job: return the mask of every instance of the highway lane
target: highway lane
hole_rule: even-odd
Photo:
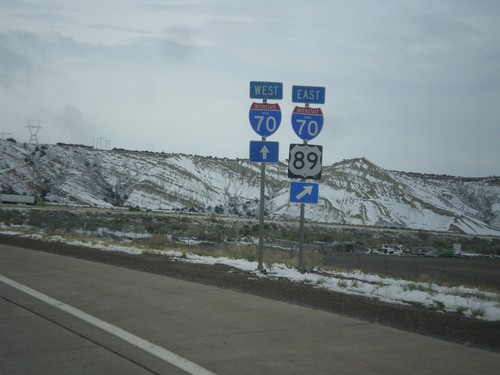
[[[68,306],[131,335],[177,355],[215,374],[399,374],[403,373],[436,374],[495,374],[500,365],[500,354],[462,346],[316,310],[269,300],[246,294],[93,262],[14,247],[0,245],[0,275],[60,302],[53,305],[0,280],[0,373],[38,374],[133,373],[183,374],[187,373],[163,359],[91,323],[69,313],[60,306]]]
[[[118,353],[107,347],[109,341],[99,332],[90,333],[91,328],[82,326],[78,321],[68,322],[68,317],[58,316],[57,311],[50,311],[46,308],[40,309],[26,309],[29,305],[36,302],[20,295],[14,296],[12,290],[8,290],[4,285],[0,285],[0,291],[3,295],[0,299],[0,330],[1,334],[0,351],[0,373],[5,374],[105,374],[119,373],[124,374],[149,374],[154,373],[147,368],[146,361],[134,362],[133,356]],[[95,341],[96,335],[100,337],[99,342]]]

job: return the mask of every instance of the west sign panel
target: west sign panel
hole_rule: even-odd
[[[281,100],[283,97],[283,83],[279,82],[272,82],[254,81],[250,81],[250,98],[253,99],[278,100]]]

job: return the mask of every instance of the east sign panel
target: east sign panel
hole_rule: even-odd
[[[325,104],[325,95],[326,91],[325,87],[307,86],[292,86],[292,102],[297,103],[320,104]]]

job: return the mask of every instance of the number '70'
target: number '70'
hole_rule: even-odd
[[[298,133],[301,137],[303,134],[303,130],[307,130],[306,134],[312,137],[315,137],[319,132],[319,126],[316,120],[297,119],[299,120],[296,120],[299,125]]]
[[[261,132],[261,127],[265,121],[265,126],[267,131],[270,132],[274,132],[276,129],[278,125],[275,117],[271,116],[255,115],[254,118],[258,119],[257,128],[257,132]]]

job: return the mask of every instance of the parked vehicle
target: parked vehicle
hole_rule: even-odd
[[[439,255],[438,250],[436,249],[432,249],[425,251],[422,255],[425,257],[438,257]]]
[[[452,249],[438,249],[437,252],[438,252],[438,256],[443,257],[453,257],[454,255],[454,250]]]
[[[3,203],[16,203],[31,204],[35,204],[36,200],[35,196],[24,195],[8,194],[0,194],[0,201]]]
[[[420,248],[415,248],[416,252],[416,255],[420,256],[431,257],[435,257],[439,256],[439,253],[437,249],[433,247],[422,247]]]

